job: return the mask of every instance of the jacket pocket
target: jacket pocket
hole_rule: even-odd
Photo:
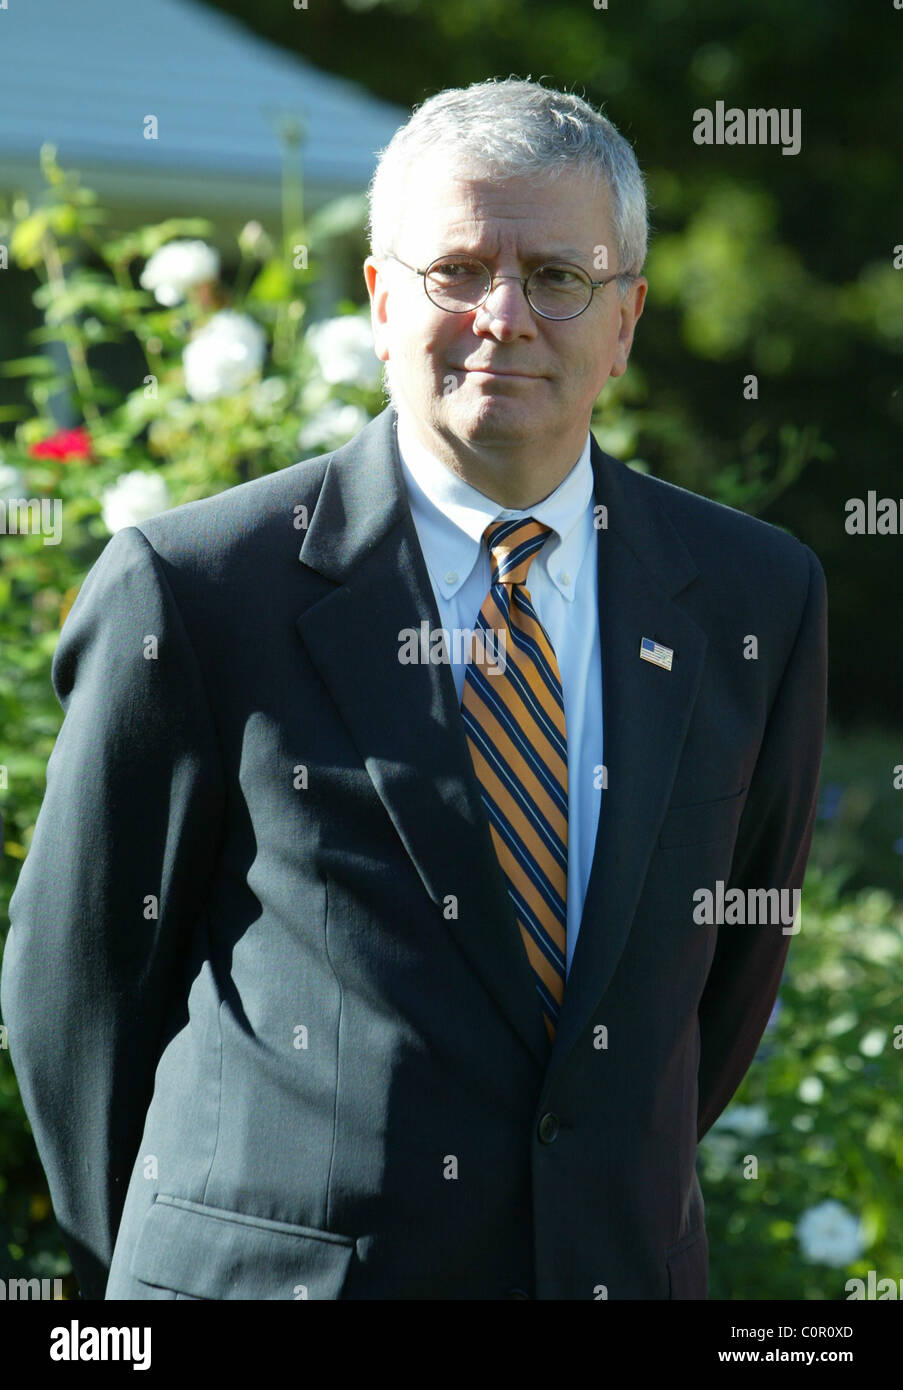
[[[747,788],[745,787],[734,795],[705,802],[669,808],[665,815],[657,842],[662,847],[685,846],[731,840],[735,837],[744,805]]]
[[[130,1271],[138,1281],[201,1299],[216,1300],[339,1299],[355,1246],[352,1238],[306,1227],[258,1218],[158,1193],[142,1224],[132,1256]]]
[[[705,1300],[708,1296],[708,1239],[704,1228],[688,1235],[669,1250],[666,1255],[669,1284],[669,1298],[673,1300]]]

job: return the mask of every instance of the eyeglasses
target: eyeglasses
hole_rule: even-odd
[[[481,261],[465,255],[447,255],[438,257],[422,270],[408,264],[392,253],[386,253],[387,258],[392,259],[422,277],[426,294],[435,305],[449,313],[467,313],[482,305],[488,298],[496,281],[506,279],[519,280],[529,304],[541,317],[557,320],[574,318],[586,310],[596,289],[616,280],[630,281],[639,277],[626,273],[615,273],[595,282],[580,267],[563,262],[551,262],[538,266],[525,278],[514,276],[494,276]]]

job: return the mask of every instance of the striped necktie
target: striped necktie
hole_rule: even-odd
[[[529,566],[551,529],[529,518],[494,522],[483,532],[492,561],[491,587],[478,616],[471,660],[467,663],[462,700],[462,718],[497,857],[504,872],[528,959],[533,971],[549,1038],[553,1042],[566,980],[567,822],[568,805],[566,728],[560,673],[552,645],[534,610],[526,582]]]

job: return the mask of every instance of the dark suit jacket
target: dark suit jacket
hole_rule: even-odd
[[[708,1251],[695,1148],[749,1068],[773,1004],[791,935],[780,926],[697,925],[692,894],[699,887],[800,888],[813,828],[825,716],[826,606],[824,576],[813,551],[778,529],[629,468],[592,445],[596,497],[609,511],[598,540],[606,772],[594,862],[554,1050],[549,1054],[539,1001],[491,840],[448,666],[399,664],[400,629],[441,624],[403,486],[391,408],[343,448],[117,532],[87,577],[62,631],[52,677],[66,717],[48,765],[46,795],[13,901],[1,989],[12,1060],[83,1296],[90,1298],[697,1299],[706,1297]],[[644,635],[674,649],[670,673],[638,658]],[[757,660],[743,658],[748,634],[758,638]]]

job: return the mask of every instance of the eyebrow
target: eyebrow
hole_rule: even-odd
[[[542,252],[529,252],[524,254],[519,258],[525,263],[539,263],[558,260],[575,262],[579,264],[584,258],[584,253],[571,248],[558,248],[551,251],[547,250]],[[480,259],[479,252],[472,250],[467,250],[461,246],[455,246],[446,251],[441,251],[440,255],[458,254],[467,255]]]

